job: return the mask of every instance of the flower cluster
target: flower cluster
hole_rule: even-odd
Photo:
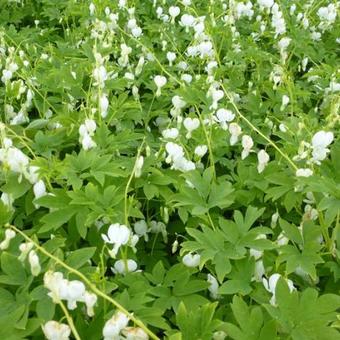
[[[103,334],[104,340],[114,340],[122,337],[123,334],[124,339],[137,339],[144,340],[149,338],[147,334],[146,334],[144,330],[138,327],[128,327],[129,319],[123,312],[117,311],[105,324],[103,330]]]
[[[54,303],[58,303],[62,300],[67,301],[67,305],[68,309],[73,310],[77,307],[77,302],[82,302],[86,304],[87,313],[90,317],[94,315],[94,307],[97,301],[97,296],[92,293],[87,291],[84,284],[78,280],[72,280],[70,281],[64,278],[62,273],[60,272],[47,271],[44,275],[44,285],[49,291],[48,296],[50,296]]]
[[[86,119],[84,123],[80,125],[79,130],[79,136],[80,134],[79,142],[81,143],[84,150],[88,150],[92,148],[96,147],[96,144],[92,138],[96,129],[96,123],[94,120],[90,119]]]

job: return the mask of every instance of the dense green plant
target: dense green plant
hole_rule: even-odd
[[[0,156],[0,337],[7,340],[30,339],[168,339],[172,340],[223,339],[249,340],[254,339],[334,340],[340,338],[340,172],[339,109],[340,105],[338,1],[247,0],[118,0],[0,0],[0,137],[1,141]]]

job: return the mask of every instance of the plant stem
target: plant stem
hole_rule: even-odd
[[[70,327],[75,339],[77,340],[81,340],[81,337],[80,337],[78,332],[75,326],[72,318],[64,304],[60,299],[59,304],[62,309],[64,313],[68,323]]]

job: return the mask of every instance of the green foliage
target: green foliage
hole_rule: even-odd
[[[0,340],[41,339],[47,334],[42,327],[52,320],[73,326],[71,338],[101,339],[107,322],[113,322],[118,310],[131,313],[129,326],[140,327],[155,339],[186,340],[267,340],[282,339],[305,340],[340,339],[340,152],[339,129],[340,85],[338,63],[339,35],[339,2],[334,0],[320,1],[221,0],[143,1],[0,0]],[[63,305],[55,298],[47,275],[56,272],[63,276]],[[71,298],[81,290],[81,284],[97,297],[92,314],[84,293],[72,307]],[[135,330],[125,327],[120,333],[122,339],[137,339],[122,333]],[[77,288],[71,294],[67,291],[72,280]]]

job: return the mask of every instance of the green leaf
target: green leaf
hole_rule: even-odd
[[[1,255],[1,266],[2,272],[7,275],[6,276],[2,275],[0,277],[0,282],[5,283],[11,285],[22,285],[25,283],[26,279],[26,272],[24,268],[22,263],[19,261],[17,257],[9,253],[5,252],[4,251]]]
[[[77,269],[81,267],[92,258],[96,250],[96,247],[85,247],[72,252],[70,254],[66,259],[65,262],[67,264],[71,267]]]

